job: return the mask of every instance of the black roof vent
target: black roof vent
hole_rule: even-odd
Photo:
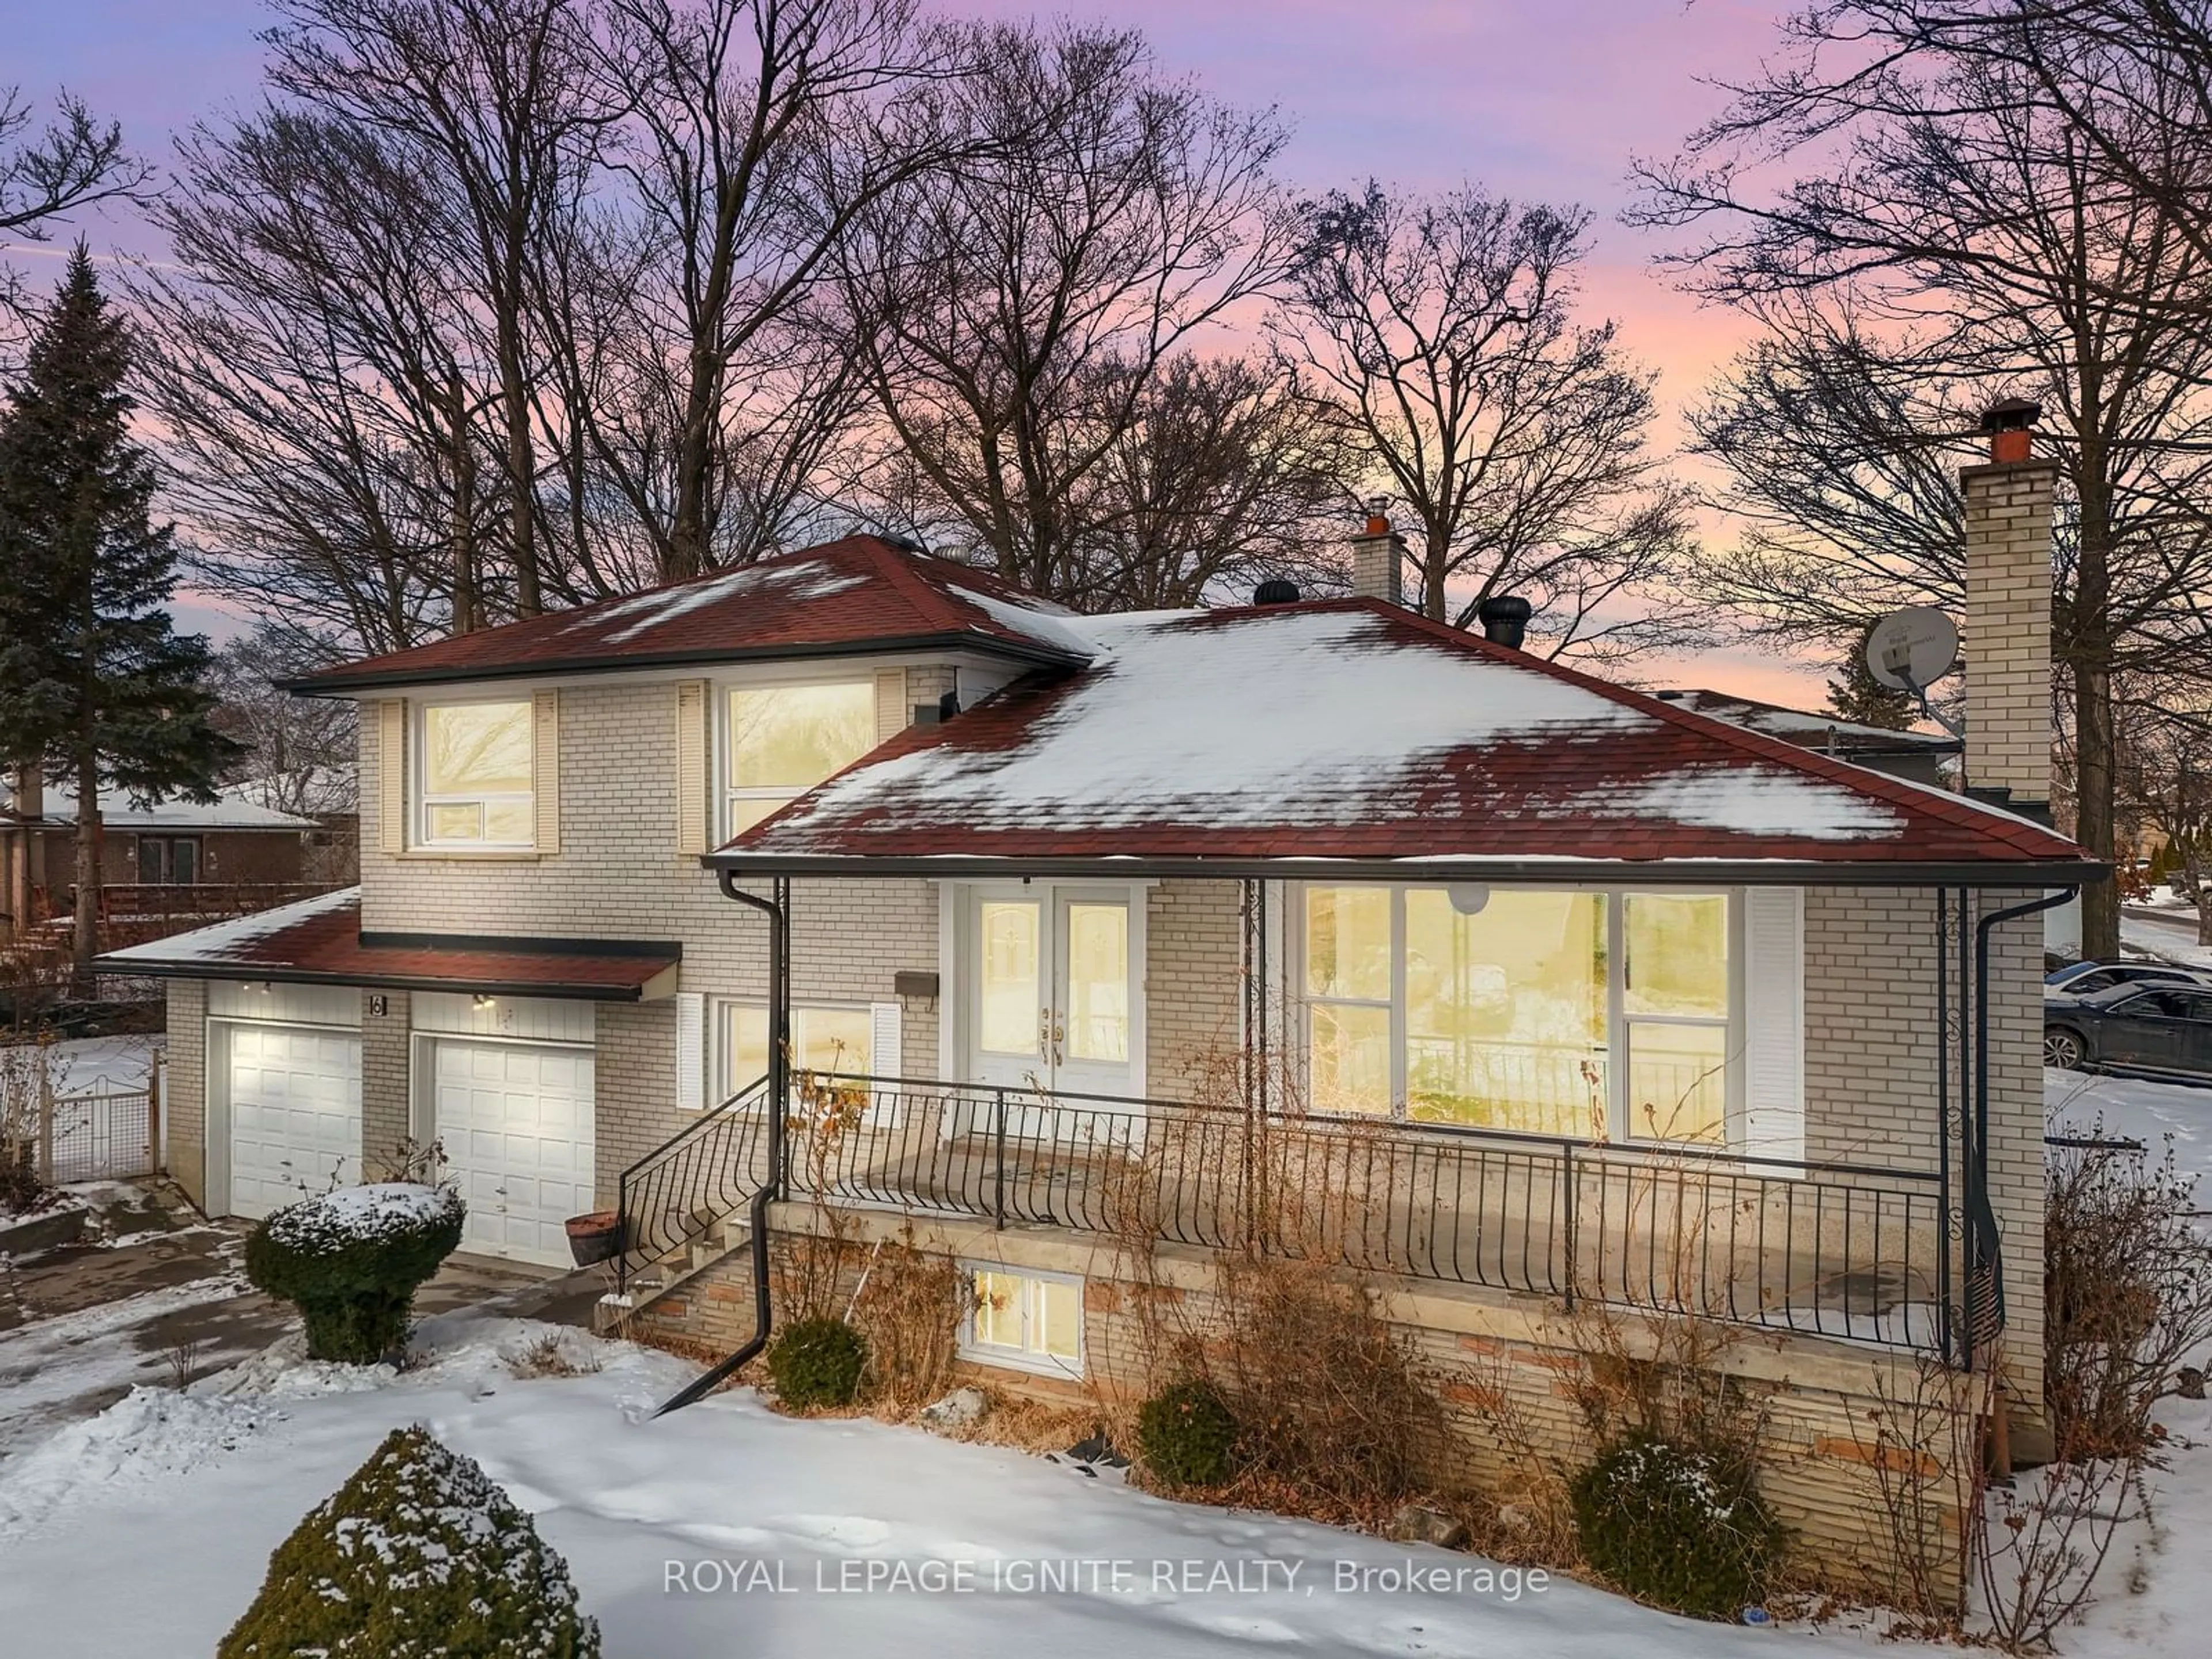
[[[1526,625],[1533,613],[1533,606],[1526,599],[1513,595],[1496,595],[1480,601],[1476,613],[1488,641],[1515,649],[1522,647]]]
[[[1265,606],[1297,604],[1300,602],[1301,593],[1296,583],[1285,579],[1278,578],[1261,581],[1255,592],[1253,602],[1255,606]]]

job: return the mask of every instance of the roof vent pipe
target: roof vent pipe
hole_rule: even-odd
[[[1476,612],[1487,641],[1516,650],[1522,648],[1527,623],[1534,611],[1530,601],[1516,595],[1496,595],[1480,601]]]
[[[1255,607],[1297,604],[1301,599],[1299,586],[1291,580],[1278,578],[1265,580],[1259,584],[1254,594],[1253,602]]]

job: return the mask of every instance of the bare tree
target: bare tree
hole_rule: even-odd
[[[957,527],[1008,580],[1079,604],[1101,602],[1109,585],[1095,580],[1097,483],[1154,394],[1163,366],[1280,278],[1291,249],[1291,219],[1267,173],[1284,135],[1272,113],[1235,111],[1160,73],[1139,35],[1106,28],[1063,26],[992,28],[979,37],[977,70],[949,87],[949,117],[970,146],[962,165],[928,170],[880,194],[836,247],[843,346],[859,367],[886,438],[874,483],[889,511]]]
[[[1511,591],[1531,599],[1551,650],[1618,656],[1663,637],[1657,615],[1634,602],[1676,564],[1692,538],[1686,493],[1665,479],[1650,442],[1654,379],[1626,359],[1613,324],[1575,321],[1573,275],[1584,253],[1588,216],[1579,210],[1518,206],[1468,186],[1428,199],[1391,195],[1372,183],[1358,197],[1336,192],[1308,206],[1291,306],[1277,331],[1285,350],[1350,411],[1370,476],[1413,515],[1421,607],[1429,617],[1465,627],[1484,598]]]
[[[1764,625],[1841,637],[1863,626],[1874,602],[1950,602],[1960,592],[1962,556],[1948,472],[1969,453],[1967,410],[2009,392],[2044,402],[2066,488],[2054,586],[2054,655],[2069,698],[2075,836],[2101,858],[2115,855],[2114,676],[2154,657],[2170,671],[2212,670],[2198,597],[2212,575],[2212,407],[2204,398],[2212,338],[2202,324],[2212,267],[2151,200],[2113,191],[2078,135],[2036,100],[2022,71],[1991,59],[1916,46],[1877,74],[1820,78],[1821,44],[1850,25],[1849,4],[1800,21],[1800,57],[1769,70],[1673,161],[1638,166],[1645,193],[1637,220],[1699,233],[1670,263],[1700,295],[1752,308],[1770,332],[1698,422],[1702,446],[1735,474],[1728,503],[1753,510],[1753,539],[1718,566],[1719,583]],[[2093,956],[2118,952],[2117,894],[2107,884],[2085,905],[2083,950]],[[1808,172],[1769,184],[1762,163],[1802,155]],[[1886,532],[1916,517],[1918,526],[1894,540]]]
[[[207,684],[218,698],[215,718],[217,727],[242,747],[226,779],[258,805],[304,817],[354,811],[357,802],[355,771],[356,706],[346,699],[296,697],[281,689],[280,681],[328,664],[328,655],[302,647],[296,638],[265,626],[227,644],[213,659]]]
[[[1099,610],[1179,608],[1215,602],[1249,603],[1256,583],[1273,578],[1293,578],[1310,591],[1342,586],[1342,526],[1355,511],[1356,449],[1341,412],[1306,394],[1286,363],[1255,355],[1206,358],[1182,352],[1162,366],[1133,405],[1129,424],[1117,434],[1083,495],[1080,515],[1086,524],[1083,608]]]
[[[2212,946],[2212,702],[2205,702],[2202,686],[2185,688],[2178,697],[2175,688],[2152,681],[2138,687],[2123,724],[2124,739],[2120,770],[2121,799],[2148,824],[2166,836],[2168,853],[2181,878],[2175,884],[2192,897],[2198,910],[2198,943]]]
[[[381,652],[415,644],[480,617],[487,526],[495,521],[498,434],[484,419],[491,401],[471,367],[472,323],[458,296],[445,256],[457,233],[443,198],[422,189],[406,149],[352,124],[275,107],[220,128],[201,127],[181,142],[176,184],[154,212],[179,269],[146,268],[131,283],[144,348],[140,371],[145,407],[163,428],[167,489],[203,580],[248,600],[290,635],[335,652]]]
[[[544,388],[544,343],[532,326],[532,251],[580,210],[604,133],[621,112],[606,100],[584,0],[276,0],[279,22],[265,33],[271,84],[297,100],[400,147],[420,173],[420,188],[446,200],[454,229],[453,269],[479,329],[485,373],[495,390],[513,611],[528,617],[544,608],[547,559],[539,544],[544,510],[538,492]],[[465,629],[474,617],[460,610],[454,623]]]
[[[82,100],[64,92],[57,100],[56,118],[34,137],[25,137],[33,118],[33,108],[16,87],[0,88],[0,236],[40,243],[50,240],[53,226],[80,209],[137,195],[148,183],[149,170],[125,147],[119,123],[98,121]],[[22,296],[19,274],[9,265],[0,263],[0,325],[21,319]]]
[[[921,22],[908,0],[612,0],[607,61],[630,118],[617,161],[639,207],[640,255],[622,383],[632,395],[584,403],[599,459],[647,528],[664,580],[755,556],[775,543],[804,497],[823,448],[842,433],[857,403],[857,386],[842,354],[796,326],[796,313],[822,289],[832,252],[854,219],[891,191],[979,142],[941,118],[945,85],[964,70],[971,39],[963,31]]]

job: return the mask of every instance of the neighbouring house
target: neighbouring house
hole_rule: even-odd
[[[260,909],[313,891],[312,848],[327,831],[316,819],[270,809],[233,786],[210,804],[167,799],[141,807],[119,792],[102,800],[100,913],[112,937],[141,939],[215,917]],[[76,900],[76,799],[70,787],[44,785],[21,773],[0,781],[0,943],[27,936],[44,923],[71,915]]]
[[[251,1217],[435,1139],[470,1206],[465,1249],[561,1264],[570,1217],[620,1212],[611,1314],[741,1355],[757,1342],[774,1255],[835,1216],[863,1244],[899,1235],[965,1264],[983,1292],[961,1341],[967,1363],[1031,1384],[1141,1389],[1139,1299],[1206,1295],[1218,1251],[1251,1240],[1253,1182],[1303,1182],[1325,1213],[1294,1242],[1365,1278],[1432,1369],[1452,1428],[1437,1457],[1470,1480],[1499,1468],[1498,1402],[1563,1452],[1586,1432],[1559,1382],[1582,1316],[1705,1321],[1728,1335],[1710,1358],[1765,1402],[1771,1501],[1845,1571],[1886,1547],[1868,1417],[1917,1365],[2002,1367],[2011,1444],[2033,1455],[2040,1422],[2043,1196],[2039,908],[2104,870],[2032,816],[2047,793],[2047,739],[1996,729],[2041,704],[1996,706],[1970,759],[2021,811],[1921,786],[1589,677],[1424,620],[1397,602],[1401,543],[1374,520],[1356,549],[1358,597],[1146,615],[1078,617],[966,567],[863,535],[734,571],[330,670],[296,689],[362,702],[360,887],[110,956],[112,969],[167,976],[173,1172],[210,1212]],[[2049,533],[2049,467],[2017,458],[1968,472],[1969,515],[2001,508],[2004,535],[1973,544],[2006,594]],[[828,1075],[842,1126],[763,1103],[821,1100]],[[1160,1252],[1122,1249],[1133,1214]]]
[[[1947,784],[1946,767],[1964,748],[1962,740],[1945,734],[1892,729],[1844,720],[1834,716],[1702,689],[1657,690],[1656,696],[1680,707],[1872,769],[1940,788]]]

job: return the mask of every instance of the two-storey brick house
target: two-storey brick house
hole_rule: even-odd
[[[1782,1507],[1804,1524],[1863,1533],[1875,1508],[1849,1439],[1875,1361],[1972,1360],[2001,1317],[2017,1430],[2029,1442],[2040,1412],[2039,926],[2044,895],[2100,873],[2074,845],[2024,817],[1842,763],[1426,622],[1379,598],[1084,618],[961,565],[858,536],[754,567],[350,665],[300,688],[362,702],[360,889],[117,955],[115,966],[170,975],[171,1163],[211,1212],[258,1216],[301,1188],[359,1178],[404,1140],[440,1142],[471,1208],[465,1248],[543,1263],[566,1260],[568,1218],[618,1206],[626,1229],[620,1305],[661,1328],[749,1346],[769,1235],[801,1224],[772,1071],[848,1073],[870,1103],[817,1197],[966,1261],[990,1288],[963,1352],[1003,1371],[1132,1387],[1099,1168],[1154,1164],[1158,1224],[1201,1279],[1260,1118],[1340,1179],[1355,1139],[1366,1171],[1330,1247],[1384,1286],[1443,1375],[1502,1352],[1539,1418],[1573,1433],[1544,1357],[1563,1306],[1696,1313],[1758,1334],[1729,1362],[1778,1397]]]

